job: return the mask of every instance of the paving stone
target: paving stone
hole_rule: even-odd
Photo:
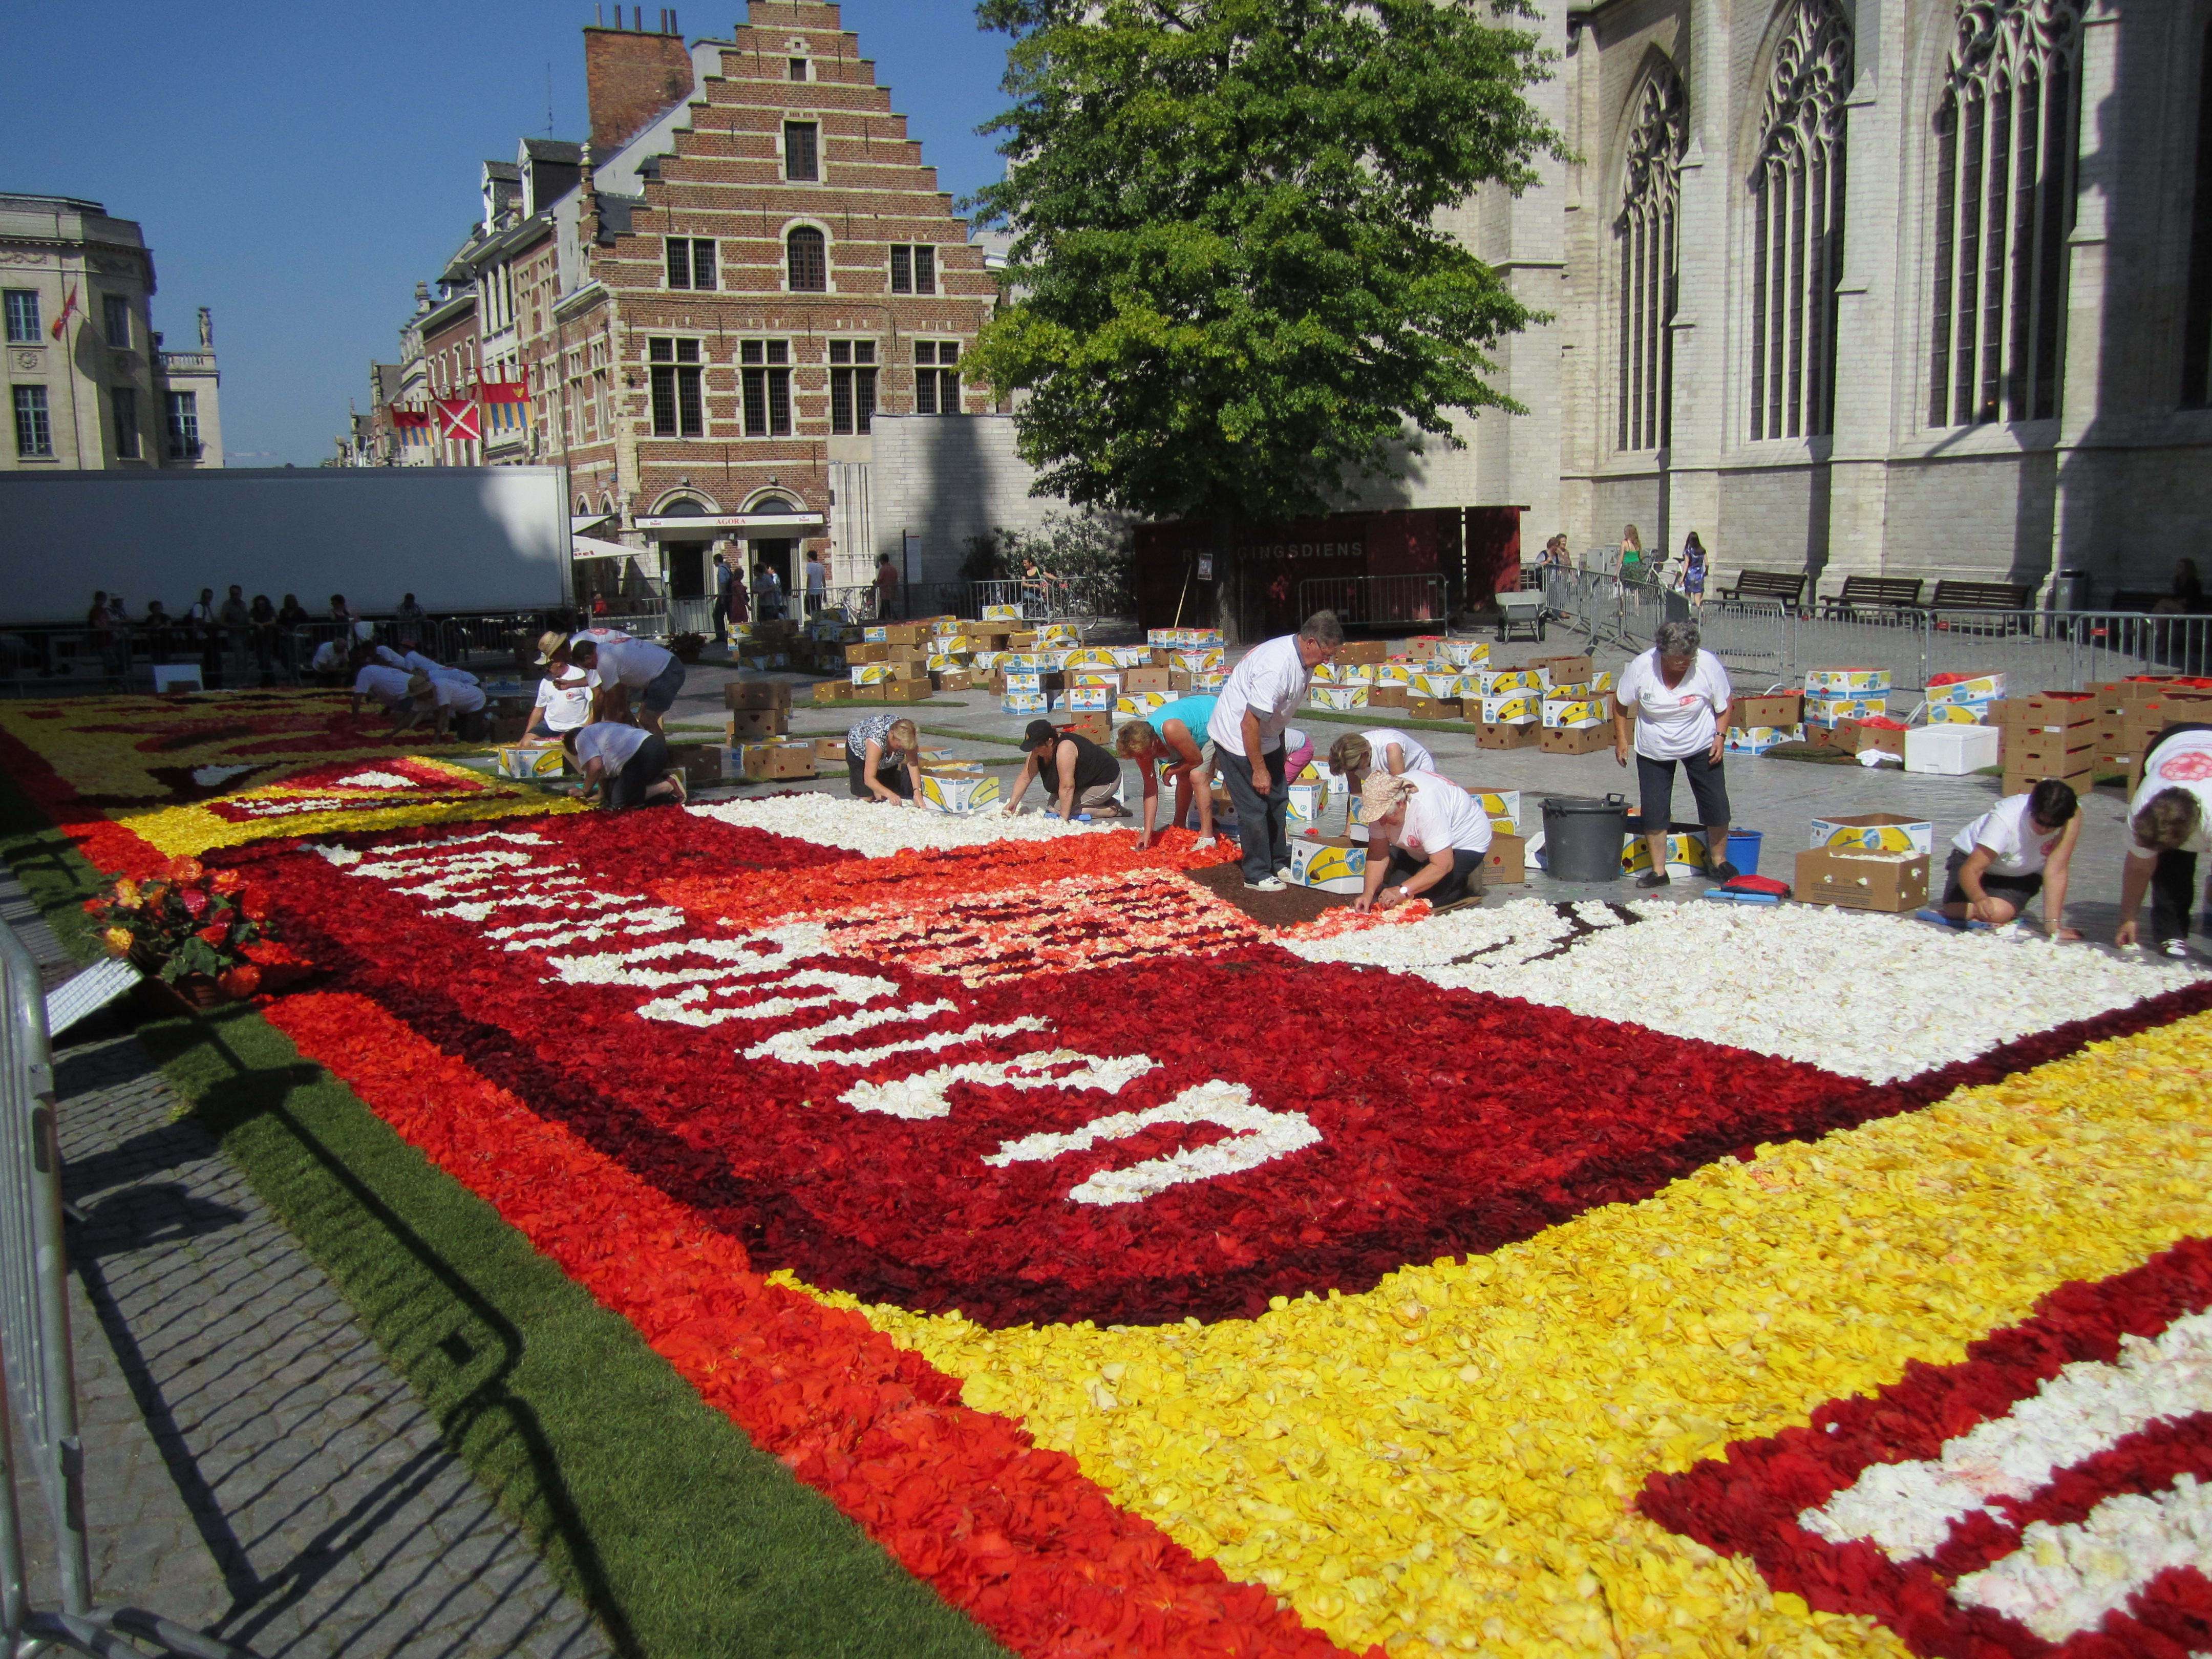
[[[135,1040],[94,1020],[82,1024],[56,1056],[65,1193],[88,1218],[72,1231],[70,1293],[94,1592],[276,1656],[502,1659],[507,1655],[590,1659],[611,1652],[604,1635],[443,1446],[434,1422],[354,1321],[343,1300],[200,1127]],[[58,1589],[49,1513],[27,1462],[18,1465],[33,1605],[55,1606]],[[69,958],[13,880],[0,879],[0,915],[16,927],[51,977],[64,977]]]

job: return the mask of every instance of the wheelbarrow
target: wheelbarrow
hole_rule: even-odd
[[[1516,629],[1528,629],[1534,640],[1540,643],[1546,637],[1546,595],[1540,590],[1498,592],[1494,600],[1500,612],[1496,639],[1502,643],[1515,636]]]

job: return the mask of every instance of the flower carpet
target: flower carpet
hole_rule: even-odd
[[[2181,967],[1811,909],[1537,902],[1265,930],[1181,875],[1233,853],[1018,819],[957,821],[810,796],[618,815],[531,811],[496,792],[475,814],[434,762],[349,755],[161,808],[204,813],[206,863],[252,883],[313,975],[265,1016],[648,1341],[708,1401],[1017,1654],[2131,1656],[2212,1654],[2212,1119],[2205,1082],[2212,983]],[[368,767],[435,796],[348,805]]]

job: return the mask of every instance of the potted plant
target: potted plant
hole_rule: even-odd
[[[270,939],[265,898],[234,871],[208,872],[196,859],[173,859],[161,875],[148,879],[118,878],[105,896],[87,902],[83,908],[100,926],[101,940],[112,954],[129,958],[174,1001],[198,1009],[251,996],[263,989],[269,968],[289,957]]]

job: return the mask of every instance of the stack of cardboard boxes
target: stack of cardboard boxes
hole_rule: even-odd
[[[1731,698],[1726,728],[1725,748],[1727,753],[1758,755],[1786,743],[1803,743],[1808,732],[1803,722],[1804,694],[1790,691]]]
[[[1813,820],[1809,848],[1796,856],[1791,894],[1798,902],[1889,913],[1909,913],[1929,902],[1934,842],[1934,823],[1886,812]]]
[[[2088,690],[2097,709],[2097,735],[2092,769],[2096,774],[2116,776],[2124,775],[2130,794],[2141,783],[2147,750],[2167,725],[2212,723],[2212,681],[2133,678],[2094,684]]]
[[[2094,693],[2045,692],[1995,702],[1989,706],[1984,720],[1999,729],[2003,794],[2024,793],[2045,778],[2061,780],[2085,796],[2093,786],[2100,738],[2106,734],[2099,698]]]
[[[783,680],[738,679],[725,683],[726,753],[706,744],[696,747],[714,753],[714,776],[720,778],[732,772],[748,781],[812,777],[817,771],[815,740],[789,737],[790,684]],[[678,758],[693,783],[706,775],[707,755],[678,750]]]
[[[933,635],[929,623],[917,622],[868,625],[863,641],[843,647],[848,670],[847,689],[831,700],[902,704],[929,699],[933,690],[928,665]]]

